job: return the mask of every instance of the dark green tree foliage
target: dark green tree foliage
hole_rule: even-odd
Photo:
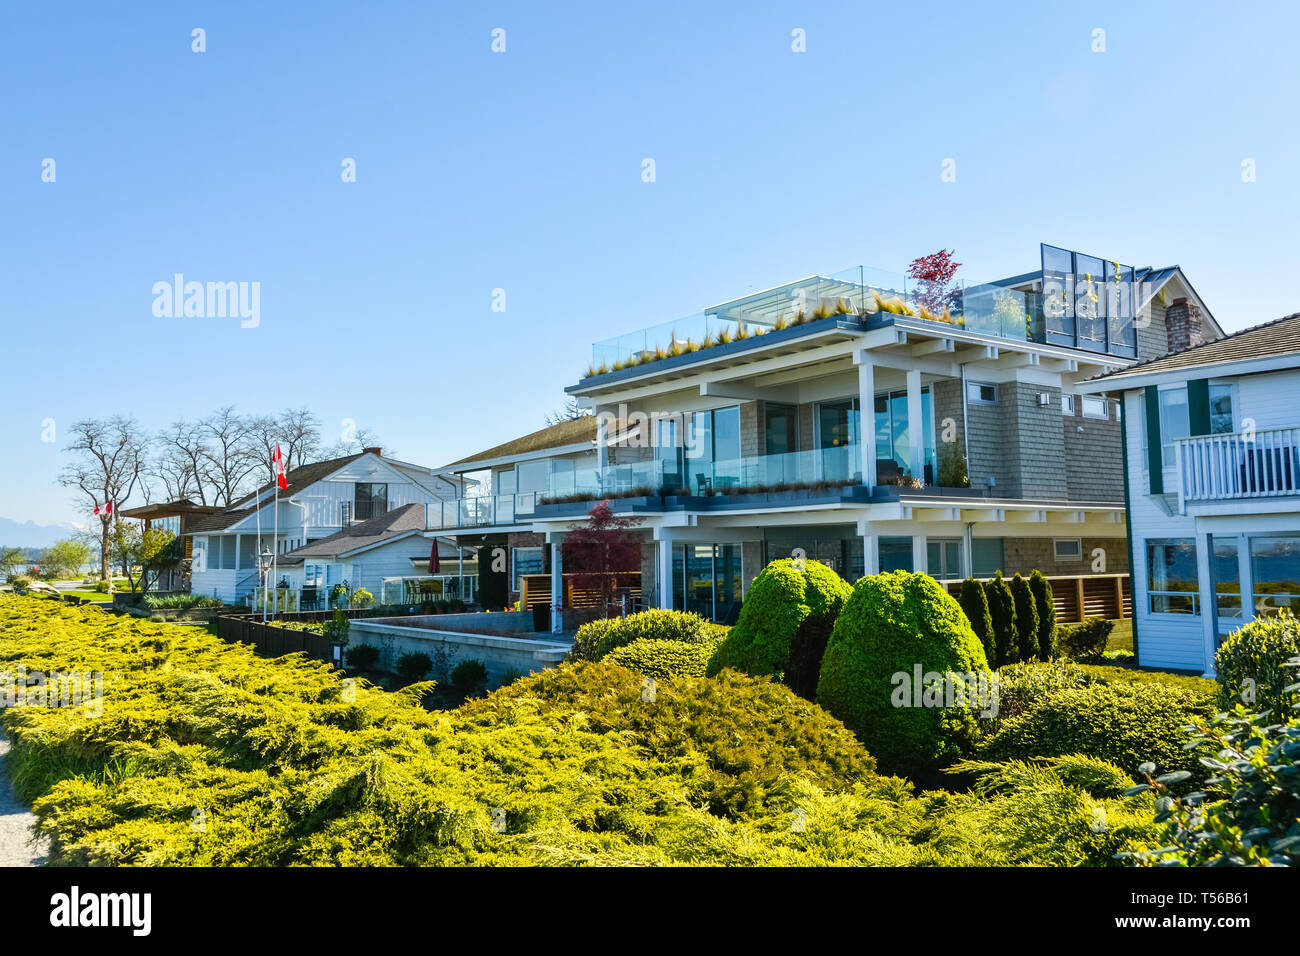
[[[427,675],[432,667],[432,659],[426,654],[417,652],[404,654],[397,661],[396,669],[399,676],[409,682],[421,680]]]
[[[995,665],[997,661],[996,645],[994,639],[993,625],[988,600],[983,585],[971,576],[963,582],[960,589],[958,600],[971,625],[973,631],[981,642],[990,665]]]
[[[984,652],[958,602],[927,574],[900,571],[861,578],[837,620],[823,659],[816,700],[857,734],[885,772],[912,775],[928,773],[965,752],[978,733],[974,708],[931,706],[913,698],[900,702],[898,694],[905,684],[910,689],[916,666],[923,674],[976,674],[989,671]]]
[[[999,569],[994,577],[983,583],[992,621],[997,660],[990,665],[995,668],[1007,664],[1014,663],[1019,660],[1014,600],[1013,596]]]
[[[1029,583],[1021,574],[1016,573],[1010,586],[1013,598],[1016,624],[1018,660],[1023,662],[1035,660],[1038,656],[1039,640],[1038,632],[1039,620],[1036,604]]]
[[[477,553],[478,581],[475,592],[478,603],[487,611],[503,610],[507,605],[509,580],[508,561],[505,547],[500,545],[488,545],[480,548]]]
[[[710,660],[707,671],[711,677],[726,667],[757,676],[775,675],[807,700],[815,694],[823,651],[835,620],[854,589],[834,571],[818,561],[782,559],[769,563],[754,581],[745,597],[738,620]]]
[[[1035,605],[1038,615],[1038,656],[1040,660],[1047,661],[1052,659],[1057,655],[1056,634],[1056,612],[1051,584],[1040,571],[1036,569],[1030,575],[1029,586],[1034,598]]]
[[[1005,722],[1001,728],[981,745],[981,759],[1002,761],[1084,754],[1110,761],[1132,776],[1148,759],[1166,770],[1186,770],[1203,781],[1205,774],[1196,754],[1183,749],[1186,736],[1182,729],[1210,713],[1212,701],[1211,695],[1162,684],[1098,684],[1052,692],[1032,702],[1026,712]]]

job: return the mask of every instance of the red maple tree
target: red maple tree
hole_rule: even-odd
[[[641,539],[633,530],[642,520],[616,516],[607,500],[594,505],[585,525],[576,526],[567,533],[562,545],[562,566],[565,574],[571,574],[574,587],[592,594],[597,599],[601,617],[605,616],[619,586],[617,574],[641,570]]]
[[[953,261],[954,250],[942,249],[935,253],[917,258],[909,265],[907,276],[917,282],[913,295],[918,304],[935,313],[941,312],[945,308],[953,309],[960,302],[960,289],[951,282],[961,263]]]

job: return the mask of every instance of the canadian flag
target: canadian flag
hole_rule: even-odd
[[[272,459],[272,463],[278,485],[281,490],[287,489],[287,478],[282,453],[278,441]]]
[[[109,501],[102,506],[96,505],[94,509],[94,513],[96,516],[103,515],[108,516],[113,513],[113,503]]]

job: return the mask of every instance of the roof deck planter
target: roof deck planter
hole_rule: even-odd
[[[787,341],[811,334],[841,328],[858,330],[862,328],[862,317],[850,313],[833,315],[819,319],[810,319],[799,324],[748,335],[722,344],[699,346],[695,350],[634,363],[621,368],[584,376],[576,387],[583,388],[595,384],[604,384],[621,380],[650,372],[660,372],[688,365],[703,359],[711,360],[722,358],[755,348]]]

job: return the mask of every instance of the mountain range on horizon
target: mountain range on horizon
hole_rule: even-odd
[[[31,548],[43,548],[86,529],[69,522],[61,522],[49,525],[42,525],[30,520],[22,522],[0,516],[0,546]]]

